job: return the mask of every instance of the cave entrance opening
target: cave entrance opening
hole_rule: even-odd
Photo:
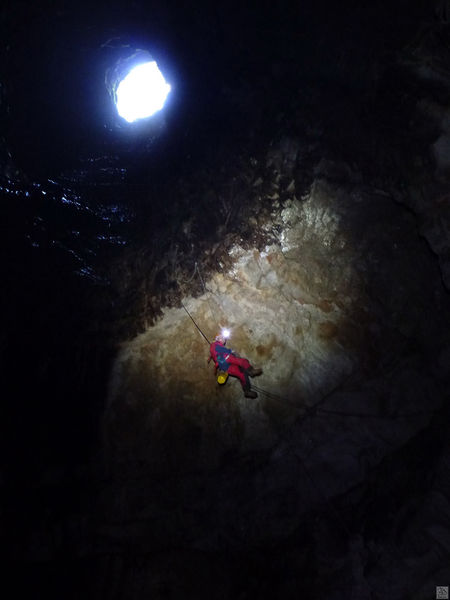
[[[172,86],[167,83],[155,60],[139,64],[130,70],[120,82],[118,85],[116,95],[116,106],[120,116],[130,123],[140,119],[144,119],[152,116],[163,108]]]

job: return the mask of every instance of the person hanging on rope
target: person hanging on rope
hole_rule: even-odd
[[[220,334],[215,337],[215,341],[210,344],[210,356],[208,359],[208,365],[212,358],[215,365],[215,375],[219,370],[232,376],[237,377],[240,381],[246,398],[257,398],[257,393],[251,389],[250,381],[249,377],[254,377],[262,374],[262,369],[253,367],[247,359],[239,357],[229,348],[226,347],[226,335]]]

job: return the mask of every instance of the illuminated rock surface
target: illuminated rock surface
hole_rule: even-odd
[[[182,299],[192,315],[210,337],[224,324],[232,329],[231,347],[265,369],[255,383],[273,395],[260,393],[258,400],[245,399],[237,382],[230,379],[224,387],[219,387],[206,363],[209,348],[182,308],[168,308],[156,324],[122,347],[114,367],[104,423],[106,463],[117,484],[104,491],[109,520],[123,524],[106,532],[117,544],[137,544],[141,551],[151,551],[162,535],[168,545],[180,545],[187,539],[198,552],[256,552],[261,545],[275,545],[297,536],[306,516],[322,505],[330,521],[314,543],[323,547],[332,527],[353,529],[353,518],[348,512],[342,525],[325,500],[350,493],[364,495],[364,484],[431,425],[434,412],[442,407],[446,396],[446,382],[436,377],[436,367],[447,340],[445,332],[448,316],[445,291],[435,292],[432,280],[439,274],[433,258],[417,236],[415,220],[387,195],[356,185],[343,186],[315,180],[309,194],[301,200],[287,200],[282,208],[274,208],[268,227],[278,232],[278,242],[259,250],[231,247],[232,266],[206,280],[207,295]],[[440,554],[430,554],[426,563],[412,557],[410,571],[399,565],[399,577],[407,577],[416,587],[432,564],[438,567]],[[382,590],[390,597],[399,597],[380,573],[360,575],[362,588]],[[362,546],[359,553],[340,556],[332,572],[342,569],[356,576],[354,560],[360,565],[368,551]],[[432,335],[434,357],[427,368],[422,362],[419,347],[426,348]],[[387,549],[386,567],[400,552],[395,545]],[[443,503],[444,513],[448,508],[447,498],[428,500]],[[137,486],[128,478],[131,469],[136,474]],[[407,536],[418,536],[413,522]],[[118,506],[110,497],[126,497]],[[362,545],[361,538],[355,537],[352,543]],[[137,526],[150,521],[152,528]]]
[[[276,209],[267,227],[279,229],[279,242],[260,250],[231,247],[232,266],[206,281],[207,293],[197,298],[182,298],[193,318],[212,339],[222,325],[232,329],[231,347],[264,368],[264,375],[253,383],[271,393],[253,401],[243,398],[238,381],[231,379],[223,389],[216,385],[211,369],[205,365],[210,349],[182,307],[166,309],[158,322],[122,348],[114,368],[107,416],[107,434],[119,462],[136,448],[147,448],[143,457],[165,469],[169,453],[176,464],[218,466],[222,455],[232,450],[242,452],[272,447],[277,438],[279,428],[294,423],[306,406],[312,406],[341,387],[350,390],[339,397],[348,412],[364,412],[381,417],[426,408],[430,411],[440,405],[443,391],[433,385],[431,373],[418,390],[414,365],[406,360],[391,379],[384,379],[383,368],[403,345],[405,336],[425,345],[431,332],[435,344],[447,341],[442,332],[447,316],[426,306],[445,306],[445,293],[436,295],[430,290],[437,271],[432,258],[422,251],[422,244],[415,234],[415,221],[389,198],[351,185],[347,190],[316,180],[308,197],[286,201],[284,210]],[[365,378],[378,380],[379,391],[372,394],[368,404],[353,390],[350,381]],[[131,419],[132,439],[120,446],[120,430],[127,437],[131,430],[120,427],[124,419]],[[160,434],[177,421],[180,431],[164,441]],[[348,452],[356,463],[359,438]],[[420,422],[406,421],[405,426],[412,433]],[[339,406],[333,394],[326,407]],[[381,257],[391,265],[379,270]],[[339,459],[340,453],[329,452],[330,459]],[[326,426],[322,435],[331,442]],[[215,449],[209,447],[213,440],[218,442]],[[192,446],[190,436],[195,434],[196,442]],[[389,389],[397,385],[406,390]],[[417,271],[422,272],[418,286]],[[342,477],[349,485],[355,482]],[[440,351],[436,344],[436,360]],[[228,420],[235,427],[225,426]]]

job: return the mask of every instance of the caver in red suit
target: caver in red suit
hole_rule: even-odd
[[[238,378],[240,380],[245,396],[251,398],[256,398],[257,394],[251,389],[249,377],[253,377],[261,374],[263,370],[254,368],[247,359],[236,356],[231,349],[226,347],[226,340],[223,336],[218,335],[210,346],[210,356],[207,363],[213,358],[215,366],[215,373],[219,369],[228,372],[228,374]]]

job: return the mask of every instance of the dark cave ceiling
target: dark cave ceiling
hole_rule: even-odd
[[[103,167],[120,157],[122,166],[138,170],[144,157],[176,164],[190,154],[207,149],[230,130],[237,131],[277,104],[280,109],[295,94],[302,94],[297,80],[337,80],[353,94],[364,94],[370,84],[370,66],[374,59],[380,63],[400,45],[421,16],[431,18],[428,3],[380,2],[364,6],[355,1],[342,3],[258,3],[258,8],[236,2],[218,3],[198,2],[194,5],[136,1],[131,3],[73,3],[41,2],[33,7],[23,3],[12,3],[4,9],[2,17],[2,100],[4,140],[16,165],[25,172],[55,176],[58,170],[80,167],[80,161],[100,158]],[[127,56],[141,47],[154,55],[174,87],[172,98],[164,111],[163,124],[147,123],[129,128],[116,117],[105,84],[105,73],[119,57]],[[249,88],[253,94],[251,104],[242,100]]]

